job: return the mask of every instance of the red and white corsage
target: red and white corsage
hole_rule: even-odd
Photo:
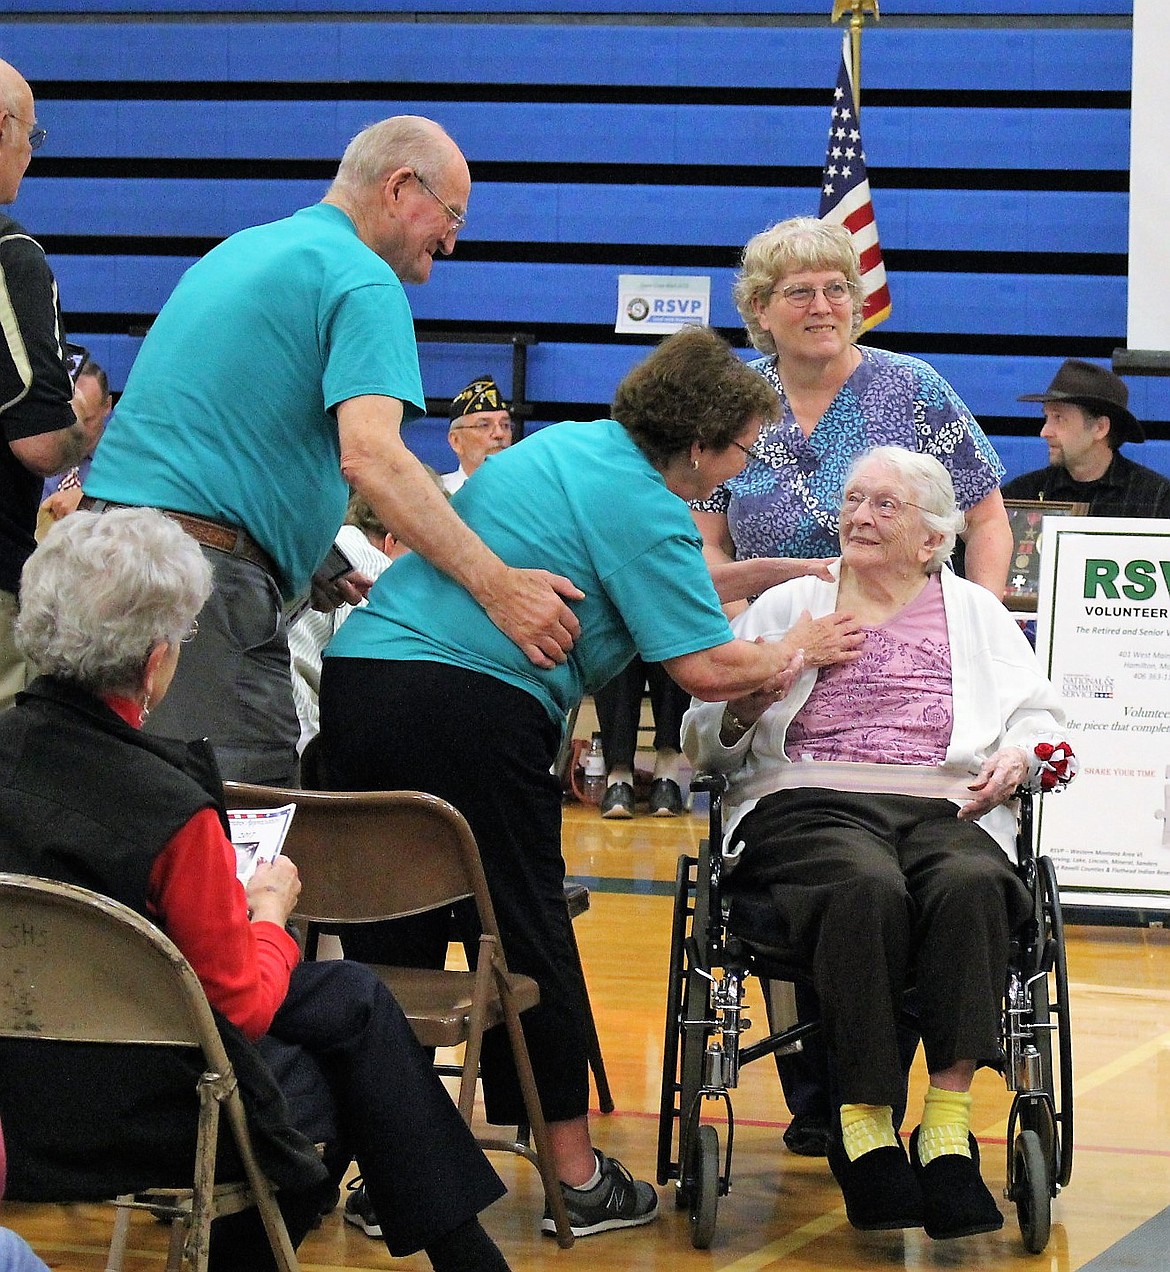
[[[1029,787],[1042,793],[1061,790],[1068,784],[1077,773],[1079,765],[1068,741],[1036,743],[1030,762]]]

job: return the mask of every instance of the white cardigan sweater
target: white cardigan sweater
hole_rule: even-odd
[[[1033,749],[1039,741],[1062,741],[1063,711],[1053,687],[1041,673],[1036,657],[1014,619],[990,592],[943,569],[942,588],[951,651],[953,727],[940,774],[964,785],[974,779],[986,758],[1003,746],[1021,746],[1030,758],[1033,778],[1039,772]],[[748,732],[731,747],[722,746],[719,737],[725,704],[694,701],[683,719],[683,748],[698,769],[726,774],[730,783],[724,804],[725,852],[734,857],[733,831],[762,796],[776,789],[783,770],[792,766],[784,751],[788,725],[810,695],[818,671],[809,668],[801,675],[786,698],[768,709]],[[814,618],[832,613],[836,604],[838,583],[805,576],[769,589],[732,624],[737,637],[781,639],[807,609]],[[978,823],[1015,860],[1015,805],[1009,802],[985,814]]]

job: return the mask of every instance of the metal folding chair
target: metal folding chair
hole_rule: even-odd
[[[272,1186],[257,1161],[236,1079],[200,981],[182,953],[154,924],[122,904],[84,888],[28,876],[0,873],[0,928],[10,936],[0,946],[0,1038],[160,1046],[197,1049],[203,1056],[203,1072],[198,1081],[198,1134],[190,1188],[152,1188],[116,1198],[118,1209],[108,1260],[108,1272],[121,1272],[129,1233],[130,1211],[142,1208],[172,1223],[167,1272],[207,1272],[211,1220],[257,1205],[279,1272],[297,1272],[297,1261]],[[215,1182],[216,1149],[222,1110],[246,1177],[241,1182]],[[52,1100],[58,1093],[29,1091],[29,1101]]]

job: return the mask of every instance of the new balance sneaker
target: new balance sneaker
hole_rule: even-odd
[[[615,1159],[602,1154],[595,1149],[602,1178],[590,1189],[577,1189],[561,1183],[573,1236],[582,1237],[614,1229],[644,1225],[656,1219],[658,1211],[658,1198],[653,1186],[646,1181],[635,1181],[623,1165]],[[547,1207],[541,1223],[542,1232],[555,1235],[557,1226]]]
[[[356,1176],[347,1186],[349,1193],[344,1206],[343,1216],[346,1221],[358,1227],[369,1237],[380,1240],[383,1234],[381,1226],[360,1176]]]

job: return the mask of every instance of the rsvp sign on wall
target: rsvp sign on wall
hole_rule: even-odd
[[[1040,848],[1056,862],[1065,902],[1122,908],[1170,908],[1170,522],[1127,518],[1045,518],[1037,624],[1037,654],[1066,708],[1070,741],[1081,763],[1080,774],[1064,794],[1044,799],[1040,819]]]

